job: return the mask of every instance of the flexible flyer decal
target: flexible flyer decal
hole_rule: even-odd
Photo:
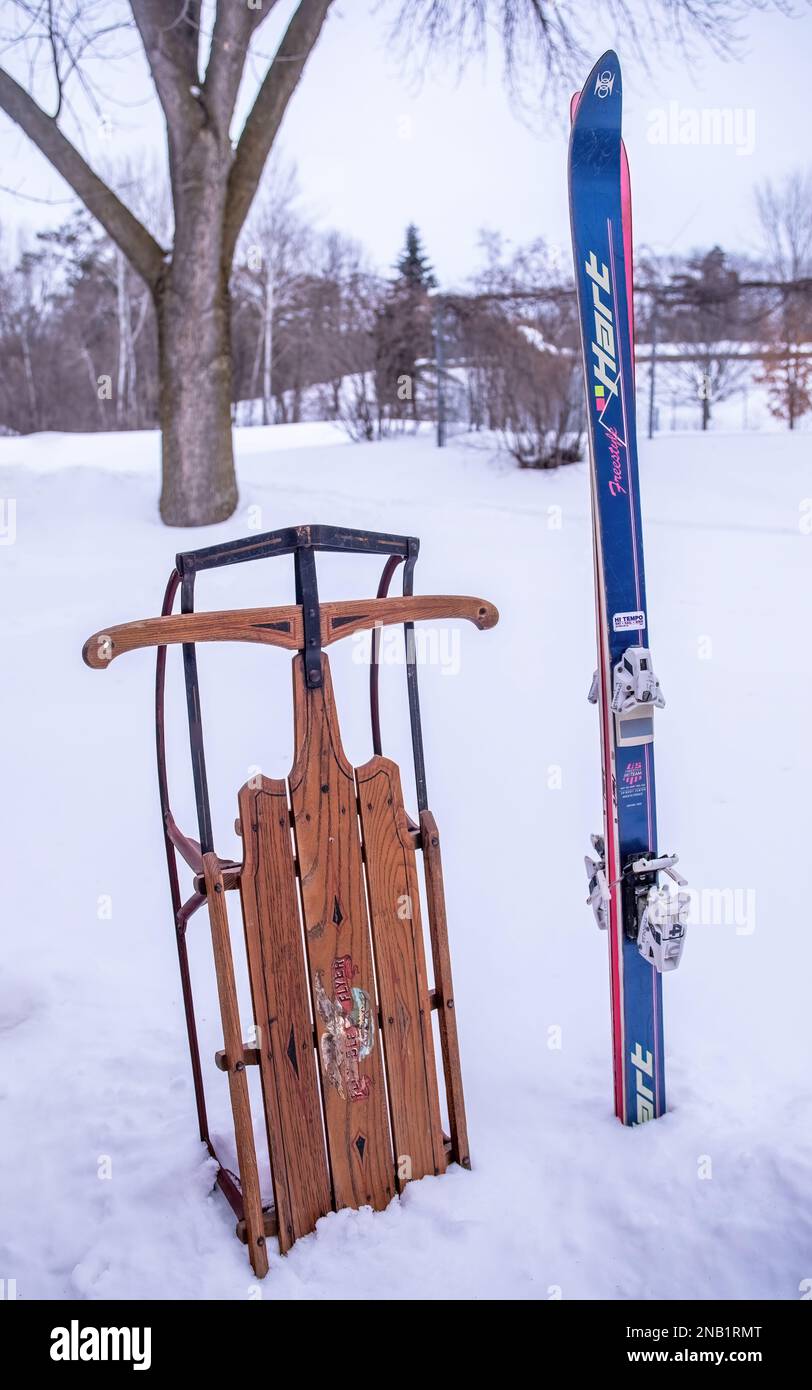
[[[326,1028],[320,1039],[320,1050],[325,1077],[343,1099],[353,1102],[367,1099],[370,1094],[370,1078],[361,1072],[361,1063],[372,1051],[375,1044],[374,1014],[369,993],[351,982],[357,970],[350,955],[333,960],[331,974],[332,998],[326,993],[322,970],[315,971],[314,990],[318,1012]]]
[[[634,612],[625,612],[613,614],[612,622],[614,632],[620,632],[642,630],[646,628],[646,616],[644,612],[640,611]]]

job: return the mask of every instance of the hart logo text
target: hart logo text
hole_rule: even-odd
[[[638,1042],[630,1056],[636,1079],[636,1123],[643,1123],[655,1117],[655,1102],[654,1091],[649,1083],[653,1076],[653,1058],[650,1051],[644,1051]]]
[[[592,283],[592,292],[594,311],[594,335],[590,349],[594,357],[593,370],[594,381],[593,385],[595,405],[601,417],[612,396],[617,396],[619,376],[615,336],[614,318],[611,305],[611,293],[609,269],[605,264],[600,264],[594,252],[590,252],[584,267]]]

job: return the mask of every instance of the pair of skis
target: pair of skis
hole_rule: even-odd
[[[609,940],[615,1110],[626,1125],[659,1117],[666,1109],[661,975],[679,965],[684,940],[688,898],[673,855],[658,854],[653,745],[653,714],[664,702],[651,662],[646,599],[635,418],[631,205],[628,166],[621,137],[622,81],[617,55],[610,50],[599,60],[573,104],[569,162],[570,209],[588,421],[596,599],[598,663],[589,697],[598,705],[601,736],[605,833],[591,838],[596,857],[586,859],[591,905]]]

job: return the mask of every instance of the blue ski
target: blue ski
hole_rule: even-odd
[[[618,56],[610,50],[597,62],[574,105],[569,157],[570,211],[588,418],[597,627],[598,666],[592,692],[600,714],[605,835],[593,838],[597,859],[587,859],[592,906],[609,939],[615,1111],[624,1124],[635,1124],[661,1115],[666,1109],[661,973],[678,965],[684,938],[688,896],[663,886],[662,873],[684,886],[674,868],[675,856],[658,856],[653,743],[654,708],[664,703],[651,666],[649,620],[646,599],[635,418],[631,222],[628,170],[621,138],[622,83]]]

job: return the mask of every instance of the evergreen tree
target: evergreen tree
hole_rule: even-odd
[[[395,266],[404,288],[413,291],[427,291],[437,287],[437,281],[432,267],[423,249],[419,232],[415,224],[409,224],[406,230],[405,247]]]
[[[406,230],[405,248],[396,264],[396,273],[377,318],[375,340],[376,391],[381,420],[411,416],[416,422],[419,417],[418,391],[423,363],[432,356],[431,302],[428,293],[438,285],[433,269],[423,248],[417,227],[411,223]]]

